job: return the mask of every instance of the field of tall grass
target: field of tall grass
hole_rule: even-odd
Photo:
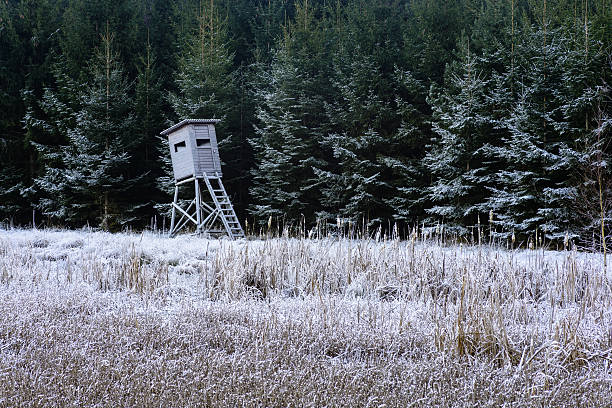
[[[233,242],[182,236],[172,239],[151,233],[137,234],[40,230],[0,230],[0,407],[77,406],[173,406],[308,407],[331,406],[406,407],[611,407],[612,399],[612,269],[605,270],[600,255],[574,251],[510,250],[493,245],[453,245],[418,235],[409,240],[332,238],[316,239],[282,237]]]

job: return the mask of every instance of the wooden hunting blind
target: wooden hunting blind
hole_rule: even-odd
[[[229,198],[221,180],[222,176],[221,163],[218,150],[215,125],[220,121],[216,119],[186,119],[161,132],[161,135],[167,136],[169,144],[175,183],[175,191],[172,212],[170,235],[174,235],[181,229],[192,223],[196,225],[196,233],[217,233],[225,231],[231,239],[244,237],[244,234]],[[179,203],[179,187],[194,181],[195,197],[183,208]],[[207,203],[202,193],[204,183],[212,201]],[[176,222],[177,210],[181,216]],[[195,207],[195,213],[189,212]],[[221,226],[221,230],[213,228]]]
[[[179,181],[190,177],[201,176],[205,173],[212,174],[217,173],[222,176],[221,167],[215,129],[215,125],[220,120],[210,119],[188,119],[182,121],[166,130],[161,133],[167,136],[170,146],[170,150],[175,180]]]

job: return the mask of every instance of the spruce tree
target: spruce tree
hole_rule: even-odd
[[[232,97],[235,92],[234,78],[232,74],[232,60],[233,56],[228,47],[227,29],[225,21],[219,16],[218,11],[212,1],[209,6],[206,2],[199,7],[197,19],[197,27],[187,35],[183,42],[183,48],[180,52],[179,68],[176,74],[176,82],[177,92],[169,94],[169,101],[176,117],[180,120],[188,118],[213,118],[223,119],[227,117],[232,110]]]
[[[498,156],[504,163],[504,168],[498,172],[490,203],[497,215],[496,222],[509,234],[512,230],[518,235],[535,237],[536,230],[544,232],[549,239],[562,239],[571,228],[573,216],[570,206],[571,198],[575,194],[577,162],[580,153],[575,131],[571,130],[570,119],[563,109],[565,99],[560,85],[564,82],[563,61],[571,52],[567,47],[567,40],[557,31],[541,29],[526,34],[518,45],[516,74],[518,78],[519,97],[510,111],[506,124],[511,134],[504,140],[504,145],[498,151]]]
[[[390,193],[385,199],[392,212],[393,219],[400,222],[414,224],[423,218],[426,205],[428,181],[427,170],[423,163],[423,159],[426,153],[425,148],[431,141],[431,131],[428,122],[429,107],[426,103],[426,89],[422,81],[417,80],[411,72],[397,69],[394,74],[395,85],[396,113],[400,120],[399,127],[390,134],[378,158],[379,162],[385,166],[385,179],[389,180]]]
[[[559,93],[561,104],[559,109],[566,120],[566,125],[560,131],[566,138],[575,141],[579,151],[577,185],[577,189],[570,208],[573,216],[571,230],[579,234],[582,241],[590,246],[601,249],[605,248],[605,240],[601,238],[609,235],[608,228],[610,222],[612,206],[612,178],[609,165],[612,149],[610,132],[612,123],[610,117],[612,72],[609,55],[595,35],[591,34],[591,23],[585,20],[584,25],[580,25],[577,31],[570,36],[565,32],[569,49],[564,54],[561,60],[564,80]]]
[[[359,220],[365,218],[373,224],[380,224],[383,220],[379,216],[389,212],[384,201],[384,190],[389,188],[383,179],[382,167],[377,158],[383,147],[386,137],[384,126],[394,113],[386,100],[381,89],[385,83],[377,62],[358,47],[349,51],[353,54],[349,57],[347,52],[340,52],[341,57],[336,60],[332,85],[339,96],[327,106],[332,133],[324,135],[321,144],[333,152],[333,163],[329,170],[317,169],[317,173],[322,185],[322,204],[336,213],[331,218],[341,217]]]
[[[233,67],[234,54],[229,47],[229,38],[226,18],[221,18],[217,5],[213,2],[201,2],[198,10],[196,27],[189,32],[183,42],[176,79],[177,91],[170,94],[168,99],[173,112],[173,122],[189,118],[213,118],[222,120],[216,125],[219,144],[219,152],[222,162],[224,174],[224,182],[230,195],[245,198],[245,192],[239,190],[245,173],[242,151],[247,144],[246,137],[242,129],[240,95],[237,84],[236,73]],[[169,174],[159,180],[163,183],[169,179]],[[233,199],[234,203],[241,201]]]
[[[371,227],[387,223],[393,219],[404,221],[415,218],[418,198],[417,190],[423,178],[418,163],[422,155],[424,121],[420,109],[426,110],[423,86],[411,73],[400,68],[394,51],[403,46],[399,16],[390,6],[362,1],[356,1],[347,7],[346,12],[337,11],[335,28],[338,44],[333,56],[332,99],[326,107],[332,131],[322,139],[322,145],[332,150],[333,158],[326,169],[318,169],[317,173],[322,183],[323,203],[332,219],[339,217],[367,221]]]
[[[297,7],[296,19],[287,29],[279,44],[270,68],[262,73],[262,87],[257,90],[257,98],[261,102],[257,114],[256,136],[251,140],[256,161],[251,192],[254,203],[249,211],[263,223],[271,216],[285,217],[290,220],[298,220],[302,215],[312,221],[317,209],[321,208],[320,182],[313,170],[325,168],[329,155],[321,149],[322,136],[328,133],[329,126],[324,105],[331,99],[327,96],[330,91],[330,55],[329,32],[326,21],[316,22],[313,10],[306,1]]]
[[[579,157],[581,179],[574,198],[572,208],[576,215],[575,220],[575,227],[580,235],[580,239],[586,246],[607,252],[612,245],[610,241],[612,222],[612,170],[609,165],[612,161],[612,91],[606,84],[591,90],[596,98],[593,114],[595,125],[593,129],[584,136],[584,149]]]
[[[161,158],[169,156],[167,151],[159,136],[160,131],[164,129],[164,101],[161,80],[157,71],[157,66],[151,43],[147,41],[145,52],[141,57],[135,85],[134,102],[134,129],[130,146],[131,158],[127,178],[138,177],[139,181],[129,191],[129,206],[124,213],[125,222],[143,222],[153,213],[153,209],[157,203],[164,200],[164,196],[158,188],[158,178],[163,175]]]
[[[134,176],[129,174],[130,157],[129,153],[133,146],[133,106],[128,94],[130,86],[123,73],[122,68],[113,49],[113,35],[107,30],[89,66],[91,79],[80,87],[78,94],[78,111],[68,111],[67,116],[58,122],[66,125],[66,144],[51,156],[47,153],[49,161],[43,175],[37,179],[37,184],[47,196],[40,202],[43,212],[53,218],[73,224],[88,222],[99,225],[104,229],[116,229],[126,221],[123,217],[129,200],[125,193],[139,181],[141,175]],[[53,104],[49,109],[61,108],[62,104]],[[72,116],[75,123],[70,123]]]
[[[43,94],[43,89],[53,77],[52,68],[57,42],[57,32],[63,12],[63,5],[51,0],[42,0],[35,2],[17,0],[0,2],[0,164],[0,222],[11,221],[17,224],[24,222],[30,223],[35,199],[32,183],[38,171],[38,155],[31,143],[37,136],[25,130],[22,121],[28,109]]]
[[[506,122],[511,134],[506,140],[503,147],[499,148],[496,152],[506,165],[504,169],[497,172],[495,176],[496,182],[488,205],[495,212],[495,225],[501,228],[500,234],[508,236],[514,233],[518,235],[534,232],[537,227],[543,225],[543,217],[538,214],[538,210],[544,207],[542,163],[546,163],[548,157],[546,149],[538,135],[529,125],[537,116],[530,113],[531,108],[527,94],[523,92]]]
[[[466,226],[475,224],[480,214],[488,212],[484,206],[489,194],[487,188],[491,183],[491,164],[487,157],[485,146],[491,142],[490,136],[495,124],[491,116],[491,106],[487,94],[490,80],[479,66],[478,60],[470,51],[468,42],[464,42],[459,61],[448,69],[446,75],[445,88],[439,91],[433,86],[429,99],[433,112],[432,117],[433,143],[424,159],[425,164],[432,177],[432,184],[428,190],[429,207],[426,211],[430,216],[430,223],[443,222],[460,234],[467,233]]]
[[[78,111],[80,110],[80,101],[79,96],[82,91],[83,85],[69,76],[65,57],[60,55],[53,67],[54,82],[53,87],[46,87],[40,100],[36,99],[35,94],[31,91],[24,92],[24,99],[28,108],[23,120],[31,144],[36,151],[38,156],[39,174],[29,192],[38,198],[36,208],[54,222],[60,222],[74,218],[70,213],[67,206],[67,198],[63,198],[65,181],[63,173],[65,166],[63,160],[63,150],[68,144],[68,133],[76,127]]]

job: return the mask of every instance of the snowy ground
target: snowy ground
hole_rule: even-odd
[[[183,236],[173,239],[150,234],[138,235],[52,231],[0,230],[0,407],[29,406],[375,406],[612,407],[612,276],[604,271],[601,256],[569,252],[495,250],[488,247],[448,247],[424,242],[277,239],[235,242]]]

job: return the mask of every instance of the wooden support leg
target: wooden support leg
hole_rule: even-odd
[[[178,192],[179,188],[177,184],[175,187],[174,199],[172,208],[171,219],[171,223],[169,235],[172,236],[175,232],[174,228],[175,224],[175,218],[176,214],[175,205],[178,205]]]
[[[196,177],[195,182],[195,188],[196,210],[196,234],[199,234],[201,231],[201,198],[199,181]]]

